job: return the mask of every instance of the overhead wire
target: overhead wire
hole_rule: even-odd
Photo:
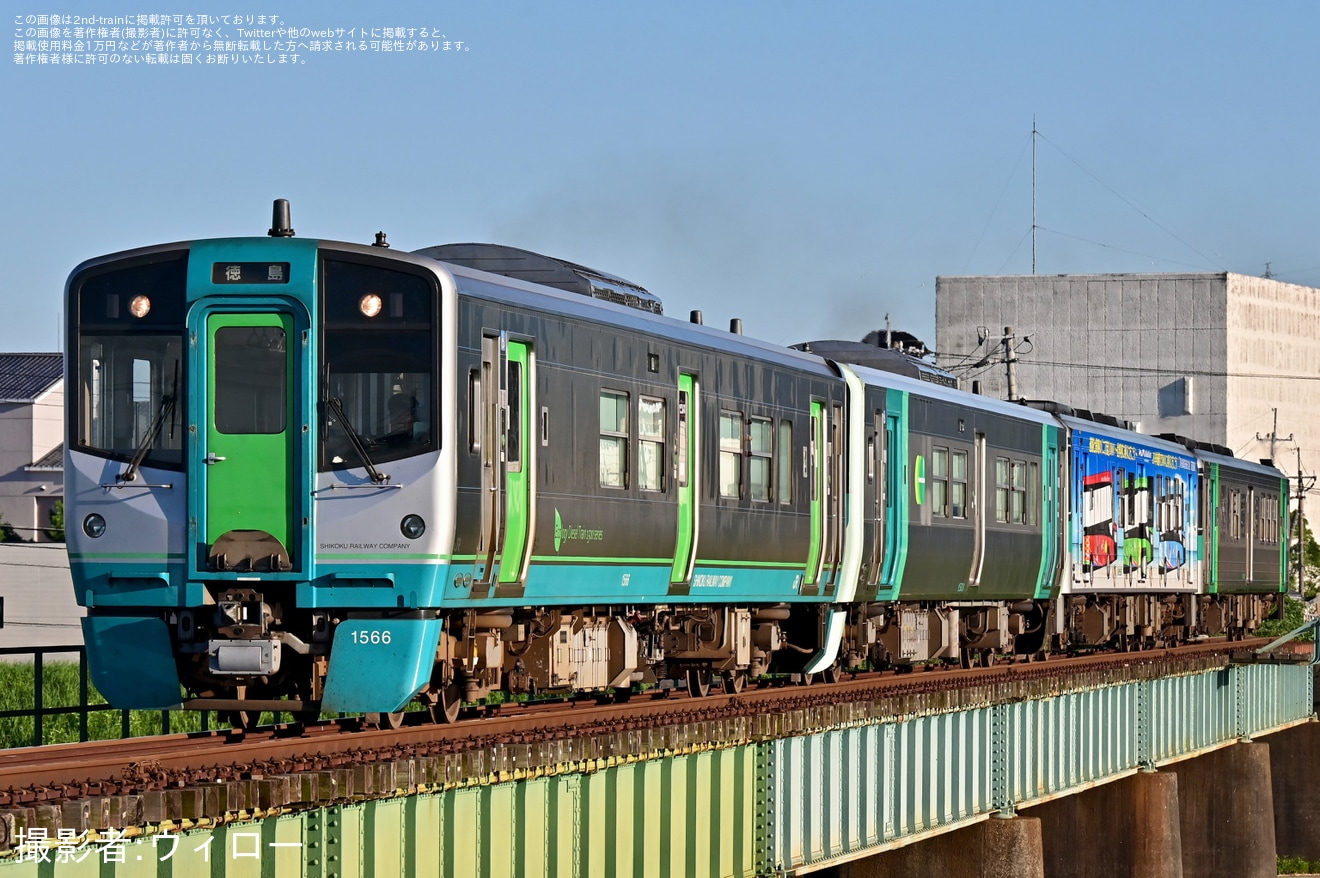
[[[1037,131],[1038,136],[1055,149],[1105,189],[1148,221],[1208,262],[1224,270],[1228,270],[1215,259],[1188,242],[1176,233],[1155,219],[1148,213],[1101,179],[1049,138]]]
[[[1202,369],[1191,369],[1176,367],[1151,367],[1051,361],[1045,360],[1017,360],[1018,367],[1044,366],[1120,373],[1225,378],[1268,379],[1288,379],[1320,381],[1320,375],[1305,375],[1293,373],[1236,372]]]
[[[1199,268],[1196,264],[1183,262],[1111,245],[1037,225],[1037,229],[1054,235],[1079,241],[1103,248],[1164,262],[1189,268]]]
[[[1030,143],[1031,134],[1023,139],[1023,145],[1018,155],[1014,165],[988,217],[963,267],[963,271],[966,272],[999,208],[1014,178]]]

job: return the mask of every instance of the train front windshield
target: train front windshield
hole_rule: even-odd
[[[94,270],[75,281],[76,332],[71,342],[69,385],[72,397],[74,448],[117,460],[130,461],[140,453],[143,465],[177,469],[183,464],[184,429],[180,395],[185,382],[184,335],[186,259],[181,255],[100,272]]]
[[[324,408],[320,470],[362,467],[352,439],[357,438],[373,462],[378,463],[434,450],[437,444],[436,401],[437,287],[426,276],[326,255],[322,263],[324,322],[322,361]]]

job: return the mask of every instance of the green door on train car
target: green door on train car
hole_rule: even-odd
[[[202,473],[206,512],[205,541],[210,548],[228,533],[264,533],[278,540],[287,558],[291,553],[293,505],[290,500],[293,453],[292,355],[293,316],[282,313],[212,313],[207,319],[207,420]]]

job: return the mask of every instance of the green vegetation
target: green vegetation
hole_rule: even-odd
[[[63,500],[59,499],[51,510],[50,515],[50,522],[51,526],[46,532],[50,540],[57,542],[63,542],[65,539],[64,522],[64,507]]]
[[[74,662],[44,662],[43,667],[42,710],[79,707],[80,702],[79,667]],[[35,709],[34,664],[28,663],[0,664],[0,712],[22,711],[30,714]],[[70,743],[79,741],[80,718],[77,712],[43,716],[42,744]],[[28,715],[19,717],[0,717],[0,749],[34,745],[35,718]],[[108,709],[88,714],[88,737],[94,740],[115,739],[122,736],[122,712]],[[131,737],[161,734],[162,729],[162,713],[158,711],[131,711],[129,730]],[[170,713],[170,732],[197,731],[201,729],[201,713],[176,711]],[[105,699],[89,683],[88,700],[89,705],[106,705]]]
[[[1278,857],[1278,875],[1303,874],[1309,874],[1320,873],[1320,861],[1310,860],[1299,857]]]
[[[9,542],[20,542],[21,538],[18,536],[13,527],[5,522],[3,516],[0,516],[0,543]]]
[[[1255,636],[1277,638],[1301,626],[1304,622],[1304,603],[1292,597],[1286,597],[1285,611],[1282,619],[1268,619],[1255,632]],[[1307,632],[1296,639],[1300,642],[1310,642],[1314,640],[1314,632]]]

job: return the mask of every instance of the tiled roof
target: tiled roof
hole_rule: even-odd
[[[64,443],[61,444],[28,466],[28,470],[62,470],[64,447]]]
[[[63,377],[63,354],[57,353],[0,353],[0,402],[31,402],[50,388]]]

